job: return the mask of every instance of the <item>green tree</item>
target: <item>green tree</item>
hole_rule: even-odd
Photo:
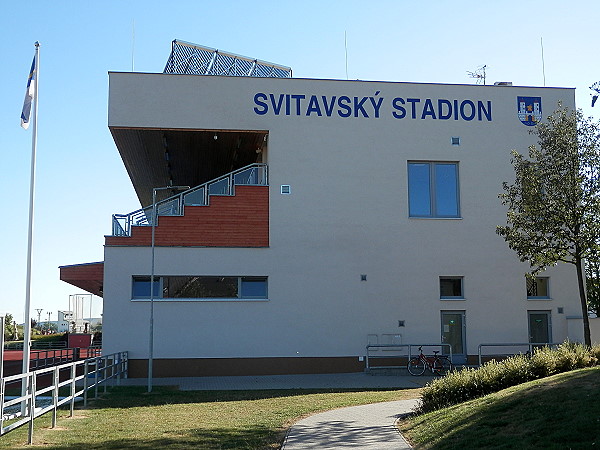
[[[582,312],[585,344],[589,346],[591,342],[585,284],[584,262],[597,260],[597,244],[600,233],[600,136],[600,124],[589,118],[584,118],[581,111],[570,111],[560,105],[558,109],[548,117],[546,122],[538,124],[533,132],[538,138],[538,145],[529,146],[528,159],[513,149],[511,161],[515,171],[515,184],[502,183],[504,192],[498,196],[504,205],[508,206],[507,225],[497,227],[497,232],[518,255],[520,260],[530,264],[532,276],[559,262],[569,263],[575,266]]]
[[[5,320],[4,337],[5,341],[13,340],[15,333],[14,324],[14,320],[12,314],[8,313],[5,316]]]

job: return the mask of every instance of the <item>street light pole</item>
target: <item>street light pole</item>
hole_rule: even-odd
[[[153,188],[152,199],[151,237],[151,264],[150,287],[150,309],[149,332],[149,346],[147,391],[148,393],[152,392],[153,372],[153,358],[154,336],[154,292],[155,258],[155,225],[157,220],[156,207],[156,192],[163,190],[186,190],[191,188],[188,186],[167,186],[165,187]],[[184,207],[181,203],[180,208]]]
[[[38,314],[38,319],[37,323],[38,328],[40,327],[41,317],[40,319],[41,313],[44,310],[41,308],[36,308],[36,310]]]

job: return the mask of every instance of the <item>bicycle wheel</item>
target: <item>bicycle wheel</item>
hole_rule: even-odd
[[[419,376],[424,374],[426,368],[424,363],[419,357],[415,357],[410,360],[407,365],[407,369],[410,374],[414,376]]]
[[[454,369],[453,365],[447,357],[440,357],[435,360],[433,364],[432,371],[437,375],[443,376]]]

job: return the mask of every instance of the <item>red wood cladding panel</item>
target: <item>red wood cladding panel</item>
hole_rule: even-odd
[[[267,186],[236,186],[235,196],[211,196],[209,206],[186,206],[184,210],[184,216],[160,216],[155,230],[155,246],[197,246],[220,247],[267,247],[269,243],[269,195]],[[151,227],[133,227],[131,237],[105,236],[105,244],[111,246],[151,246]]]
[[[96,263],[80,264],[76,265],[62,266],[60,268],[60,280],[64,281],[72,285],[91,293],[102,297],[102,293],[104,270],[104,262],[98,262]]]

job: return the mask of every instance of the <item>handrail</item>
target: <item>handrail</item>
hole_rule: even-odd
[[[408,348],[408,353],[406,356],[408,360],[412,359],[412,347],[448,347],[449,351],[448,355],[451,361],[453,361],[453,357],[452,348],[451,344],[445,343],[440,343],[438,344],[370,344],[366,346],[366,369],[368,370],[371,368],[369,358],[371,357],[370,352],[371,349],[380,349],[378,348],[393,350],[391,349],[395,349]],[[387,355],[388,356],[378,355],[377,358],[391,358],[398,357],[398,355],[393,356]],[[401,366],[378,366],[378,368],[398,368]],[[404,354],[399,356],[405,356]]]
[[[67,348],[67,341],[41,341],[31,340],[31,349],[56,349]],[[17,342],[6,342],[4,346],[5,350],[22,350],[24,345],[22,341]]]
[[[262,163],[254,163],[182,192],[156,203],[157,216],[179,216],[183,215],[184,206],[208,206],[210,195],[234,195],[234,185],[268,185],[267,165]],[[152,226],[152,205],[126,214],[112,214],[112,236],[131,236],[131,230],[133,226]]]
[[[52,367],[6,377],[0,379],[0,436],[28,423],[29,425],[28,443],[31,444],[33,439],[33,420],[38,417],[52,411],[52,428],[56,427],[57,407],[70,402],[70,417],[73,417],[74,404],[83,394],[84,398],[84,406],[86,406],[88,391],[93,388],[97,399],[98,393],[98,387],[102,385],[106,393],[107,381],[112,380],[119,384],[121,378],[126,378],[128,369],[128,352],[120,352],[112,354],[73,362]],[[24,384],[28,387],[26,394],[7,400],[5,396],[7,384]],[[51,403],[36,407],[36,399],[44,394],[51,397]],[[38,377],[51,377],[51,382],[37,389]],[[69,386],[70,394],[64,397],[59,397],[59,388]],[[5,408],[14,407],[21,405],[20,412],[5,414]],[[68,378],[61,381],[61,374],[68,373]],[[89,375],[93,375],[93,382],[89,383]],[[77,388],[77,382],[83,383],[83,387]],[[88,370],[91,365],[94,371]],[[4,422],[10,422],[7,426]]]
[[[478,349],[478,362],[480,367],[482,364],[482,348],[485,347],[528,347],[528,352],[531,353],[533,352],[533,347],[548,346],[557,346],[561,344],[555,343],[532,343],[528,342],[526,343],[485,343],[479,344]],[[485,356],[500,356],[500,354],[487,355]],[[502,357],[506,354],[501,354]]]

